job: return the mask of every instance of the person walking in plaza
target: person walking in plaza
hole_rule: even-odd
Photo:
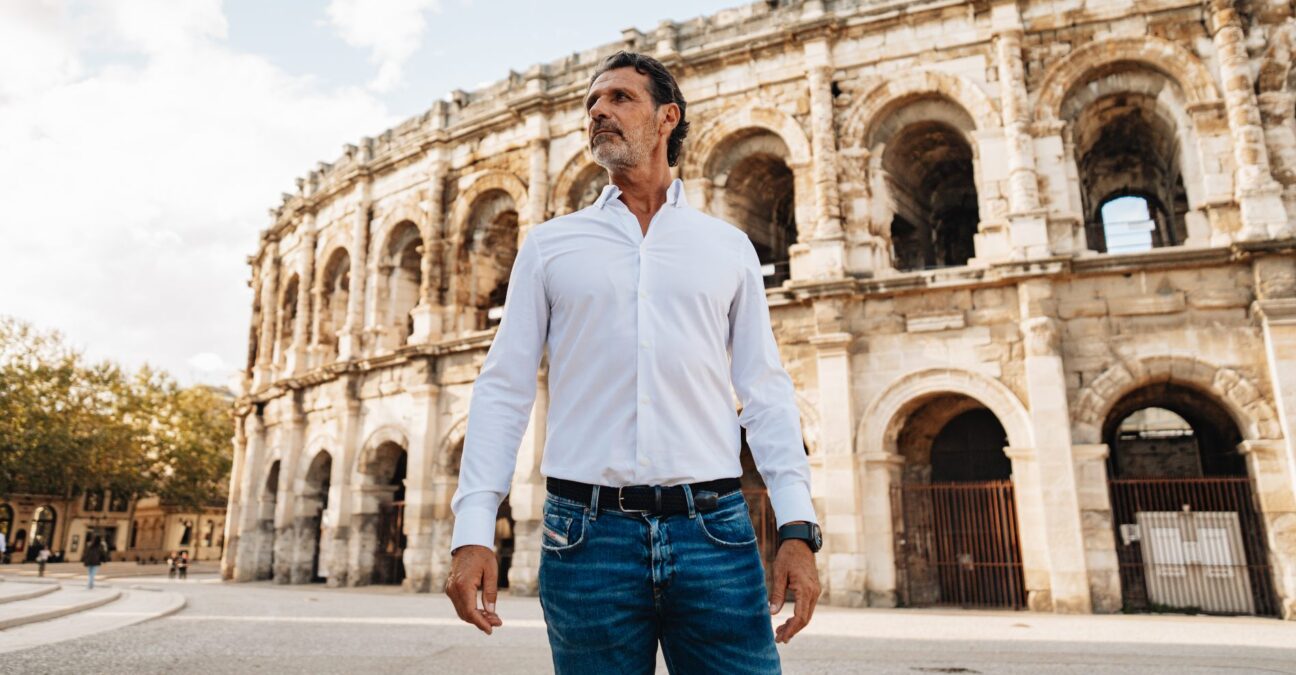
[[[34,545],[39,545],[40,549],[36,554],[36,561],[38,565],[38,577],[44,577],[46,565],[51,555],[48,547],[39,539],[37,539]]]
[[[166,562],[168,566],[168,579],[175,579],[177,574],[177,554],[174,552],[169,552],[166,559]]]
[[[761,268],[754,246],[743,230],[693,209],[672,172],[687,134],[686,103],[671,72],[651,57],[620,51],[597,67],[585,98],[589,146],[596,162],[608,171],[610,182],[592,206],[533,227],[523,240],[511,273],[503,317],[473,390],[457,492],[453,499],[452,563],[445,590],[461,619],[490,634],[505,623],[496,608],[499,581],[493,543],[497,509],[509,491],[517,453],[535,399],[538,368],[547,349],[549,402],[541,471],[546,478],[539,588],[555,669],[559,674],[653,673],[659,646],[671,673],[780,673],[776,642],[787,642],[810,622],[820,591],[814,555],[822,542],[810,498],[809,474],[792,382],[783,367],[771,327]],[[780,530],[769,596],[756,536],[741,489],[740,425],[770,494]],[[771,618],[792,593],[795,613],[774,631]]]
[[[187,551],[181,551],[176,561],[176,565],[178,576],[180,580],[186,580],[189,563],[189,559]]]
[[[0,564],[8,564],[7,545],[7,537],[5,532],[0,531]]]
[[[98,535],[93,535],[89,541],[83,554],[82,561],[87,569],[88,583],[86,588],[93,591],[96,574],[100,565],[107,561],[108,553],[107,546]]]

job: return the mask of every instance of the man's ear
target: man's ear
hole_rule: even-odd
[[[678,105],[674,103],[670,103],[661,106],[659,110],[661,117],[659,124],[659,129],[664,129],[665,133],[668,137],[679,123],[680,115],[680,110]]]

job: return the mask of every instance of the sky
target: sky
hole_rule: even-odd
[[[649,31],[664,19],[685,20],[739,4],[740,0],[659,0],[655,3],[413,0],[0,0],[0,313],[59,332],[93,359],[112,359],[131,369],[146,363],[169,371],[183,382],[228,385],[244,365],[251,308],[247,256],[255,252],[258,233],[271,223],[267,212],[319,161],[333,161],[343,148],[420,113],[454,89],[470,90],[535,64],[617,40],[625,27]]]

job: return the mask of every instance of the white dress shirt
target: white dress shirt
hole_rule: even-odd
[[[451,548],[472,544],[493,547],[498,506],[509,491],[517,453],[534,401],[541,356],[548,347],[550,398],[541,471],[545,476],[603,485],[674,485],[741,476],[739,424],[745,429],[755,463],[766,484],[778,523],[817,520],[810,500],[809,473],[792,382],[782,366],[771,326],[759,261],[748,236],[738,228],[689,207],[680,180],[668,188],[667,203],[654,215],[646,234],[610,184],[592,206],[534,227],[525,238],[511,272],[503,318],[473,389],[458,488],[451,505],[456,518]],[[734,408],[735,392],[742,407],[741,417]]]

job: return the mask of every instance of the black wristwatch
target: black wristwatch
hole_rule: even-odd
[[[812,551],[816,553],[822,548],[822,535],[819,525],[807,522],[786,524],[778,529],[778,537],[779,543],[792,539],[797,539],[805,541]]]

